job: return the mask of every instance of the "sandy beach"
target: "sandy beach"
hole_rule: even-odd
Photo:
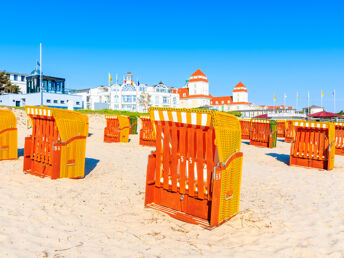
[[[30,130],[26,126],[27,115],[21,110],[14,110],[17,117],[19,160],[0,162],[0,255],[12,257],[167,257],[195,256],[222,257],[325,257],[344,257],[344,156],[336,156],[334,169],[330,172],[289,166],[290,144],[279,140],[276,149],[260,148],[248,145],[248,141],[241,142],[244,158],[240,208],[240,213],[228,222],[211,231],[174,219],[163,213],[144,207],[145,178],[148,155],[154,148],[140,146],[138,135],[130,135],[131,143],[103,143],[103,132],[105,125],[105,117],[98,115],[90,115],[90,136],[87,140],[86,161],[86,177],[78,180],[66,179],[52,180],[48,178],[44,179],[23,173],[23,159],[24,137],[30,135]]]

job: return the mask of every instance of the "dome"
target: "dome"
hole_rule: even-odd
[[[203,82],[207,82],[208,84],[207,76],[199,69],[195,71],[190,77],[189,82],[198,82],[202,81]]]
[[[245,85],[241,82],[239,82],[234,88],[233,92],[247,92],[247,89]]]

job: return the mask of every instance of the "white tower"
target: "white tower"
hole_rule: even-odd
[[[207,79],[207,76],[199,69],[191,75],[189,81],[188,80],[189,95],[209,95],[209,83]]]
[[[234,87],[233,94],[233,103],[248,103],[248,92],[246,86],[241,82],[240,82]]]

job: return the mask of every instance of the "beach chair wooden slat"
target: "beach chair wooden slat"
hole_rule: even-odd
[[[204,150],[204,136],[205,136],[204,132],[199,129],[198,129],[196,133],[196,139],[197,147],[196,152],[197,158],[196,156],[197,173],[197,182],[198,194],[198,198],[203,199],[205,190],[204,187],[204,167],[205,163],[204,156],[205,155]]]
[[[179,174],[180,192],[181,194],[185,194],[186,192],[186,155],[188,140],[187,134],[186,133],[187,131],[185,127],[180,127],[179,146],[179,150],[180,154],[179,161],[180,171],[179,169],[180,176]]]
[[[165,189],[169,189],[170,171],[170,159],[171,155],[170,150],[171,152],[170,143],[171,145],[170,138],[170,131],[168,126],[164,126],[162,127],[163,135],[163,171],[163,186]]]
[[[189,128],[188,133],[188,153],[187,151],[188,156],[187,157],[188,167],[187,171],[188,171],[187,175],[188,189],[189,196],[194,196],[195,194],[195,169],[194,171],[195,165],[195,132],[194,128]]]
[[[170,168],[171,174],[171,179],[172,183],[171,190],[174,192],[178,191],[177,190],[178,176],[177,172],[178,166],[178,156],[177,158],[178,152],[178,128],[174,126],[172,127],[171,128],[171,142],[172,146],[171,151],[171,164]]]

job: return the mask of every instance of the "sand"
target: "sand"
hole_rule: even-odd
[[[0,161],[0,255],[14,257],[153,257],[157,256],[170,257],[192,256],[241,257],[264,257],[268,256],[281,257],[344,257],[344,157],[336,156],[335,169],[329,172],[288,166],[290,144],[279,141],[276,149],[268,149],[249,146],[245,140],[242,145],[244,160],[240,207],[240,213],[230,221],[211,231],[172,218],[160,212],[144,207],[144,197],[147,156],[154,148],[139,146],[137,136],[130,136],[130,143],[103,143],[103,130],[106,121],[100,115],[90,115],[90,136],[87,140],[86,163],[86,178],[77,180],[67,179],[52,180],[48,178],[39,178],[22,172],[24,137],[30,135],[30,131],[26,127],[26,116],[23,110],[14,110],[18,120],[18,129],[19,159],[14,161]]]

